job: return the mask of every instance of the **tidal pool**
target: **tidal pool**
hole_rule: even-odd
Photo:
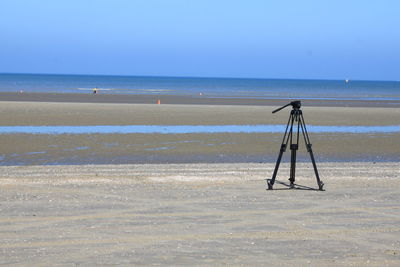
[[[70,125],[72,126],[0,126],[0,134],[87,134],[154,134],[177,134],[200,133],[282,133],[285,129],[287,125],[104,125],[82,126]],[[307,131],[315,133],[395,133],[400,132],[400,125],[374,126],[340,126],[342,125],[329,126],[307,125]]]

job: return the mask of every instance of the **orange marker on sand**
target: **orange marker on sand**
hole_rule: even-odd
[[[159,98],[157,101],[157,104],[161,104],[161,102]]]

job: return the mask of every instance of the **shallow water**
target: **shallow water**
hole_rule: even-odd
[[[306,80],[284,79],[256,79],[234,78],[204,78],[182,77],[151,77],[129,76],[71,75],[20,74],[0,74],[0,92],[18,92],[75,93],[91,93],[93,88],[97,87],[100,94],[151,94],[184,95],[210,97],[226,96],[260,98],[282,98],[293,99],[297,98],[308,99],[331,99],[400,100],[400,81],[350,81],[346,83],[344,80]]]
[[[88,134],[173,134],[206,133],[282,133],[285,129],[286,125],[104,125],[82,126],[71,125],[73,126],[0,126],[0,134]],[[400,125],[374,126],[326,126],[308,125],[306,131],[316,133],[395,133],[400,132]]]

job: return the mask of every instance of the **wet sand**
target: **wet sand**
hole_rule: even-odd
[[[400,266],[400,214],[399,205],[400,195],[399,162],[386,163],[319,163],[321,177],[325,183],[326,191],[298,190],[287,190],[286,186],[276,183],[274,191],[265,191],[265,179],[271,176],[274,164],[198,164],[126,165],[49,166],[0,167],[1,205],[0,229],[2,238],[0,246],[0,263],[13,266],[28,265],[104,265],[108,264],[141,265],[267,266]],[[301,186],[317,187],[310,164],[298,164],[297,181]],[[284,163],[277,177],[282,183],[287,183],[288,165]]]
[[[222,133],[218,134],[103,134],[81,135],[44,135],[14,134],[0,135],[2,165],[19,165],[90,164],[123,164],[146,163],[191,163],[204,162],[208,163],[227,162],[275,162],[278,154],[282,140],[282,134],[269,134]],[[367,161],[374,162],[399,160],[400,142],[400,134],[314,134],[310,134],[316,161]],[[309,156],[301,139],[298,155],[298,161],[309,161]],[[284,155],[284,161],[290,160],[290,149]]]
[[[75,135],[17,134],[0,134],[2,165],[62,164],[157,163],[236,162],[274,162],[280,147],[282,134],[266,133],[260,134],[223,133],[219,134],[90,134]],[[0,125],[212,125],[286,124],[289,114],[289,108],[275,114],[270,114],[277,106],[184,105],[75,103],[21,102],[0,102]],[[373,133],[359,134],[344,133],[340,134],[320,134],[310,133],[317,161],[398,161],[400,147],[400,133],[380,134]],[[335,107],[312,107],[304,106],[303,110],[306,123],[311,125],[400,125],[400,108]],[[304,145],[300,145],[299,159],[308,160]]]

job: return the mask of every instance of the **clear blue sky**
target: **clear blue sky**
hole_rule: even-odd
[[[0,0],[0,73],[47,73],[182,76],[332,79],[400,80],[400,0],[369,1],[365,0],[295,0],[291,1],[245,0],[26,0]]]

